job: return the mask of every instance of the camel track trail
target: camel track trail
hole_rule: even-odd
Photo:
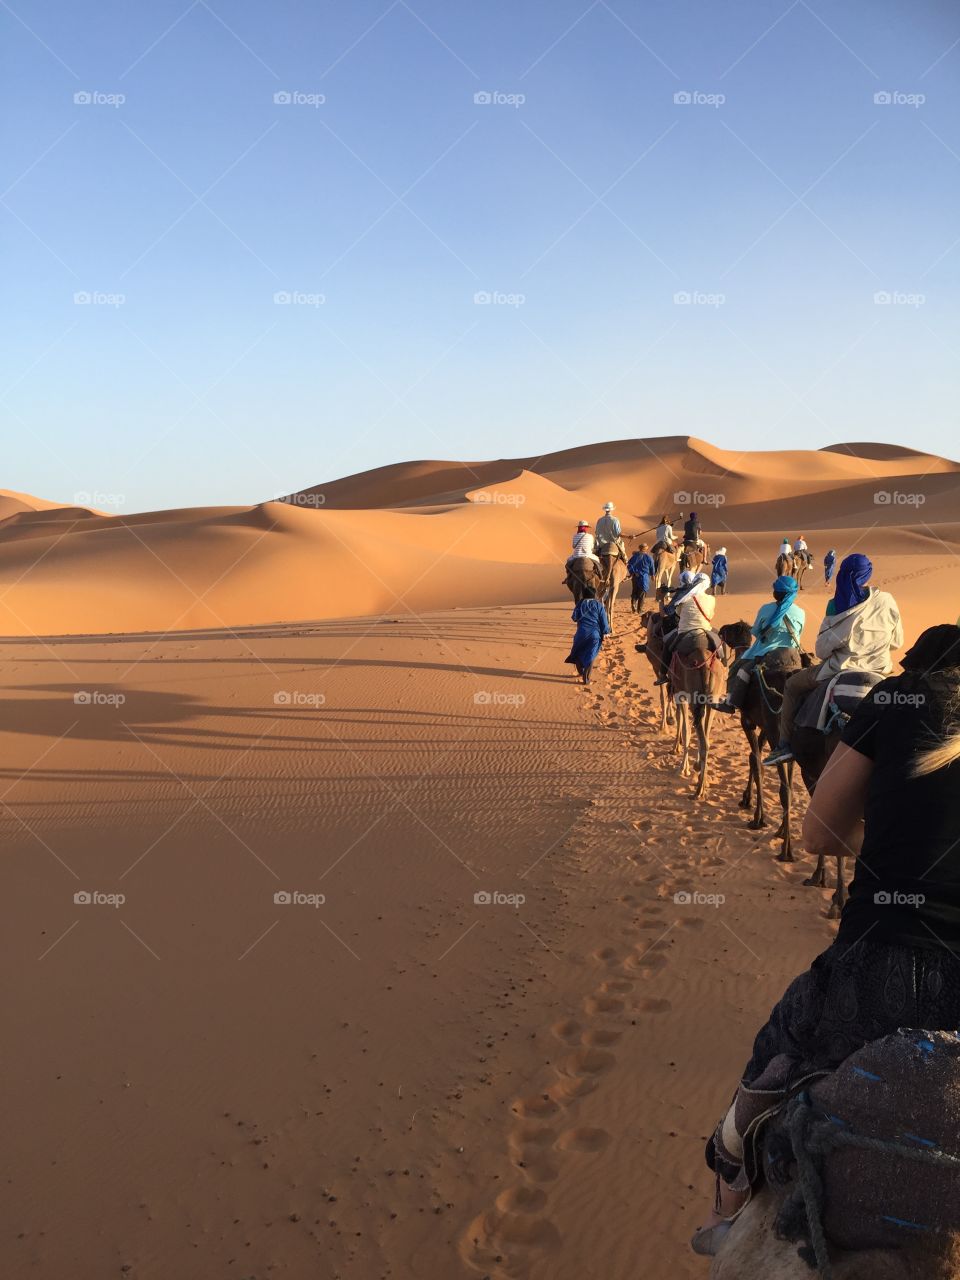
[[[557,1000],[561,1012],[536,1032],[536,1042],[553,1044],[542,1066],[491,1120],[500,1127],[509,1170],[487,1206],[470,1220],[459,1243],[460,1258],[474,1272],[495,1280],[578,1280],[632,1275],[637,1267],[657,1279],[704,1276],[706,1267],[685,1246],[709,1194],[701,1149],[749,1054],[752,1034],[791,975],[829,941],[821,893],[800,889],[798,872],[776,863],[770,834],[749,832],[738,803],[746,774],[746,748],[736,723],[713,726],[713,787],[707,800],[693,801],[693,780],[681,779],[671,736],[659,734],[653,694],[637,680],[649,681],[648,667],[634,650],[640,622],[628,614],[606,646],[591,686],[577,690],[585,713],[621,739],[626,768],[603,781],[568,836],[569,862],[557,874],[571,912],[579,916]],[[758,900],[773,907],[760,918],[754,909]]]

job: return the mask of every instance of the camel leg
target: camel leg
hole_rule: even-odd
[[[678,698],[677,705],[678,730],[678,740],[682,754],[680,776],[686,778],[691,774],[690,755],[690,744],[689,711],[685,699],[685,694],[680,694]]]
[[[695,793],[695,798],[700,799],[705,795],[708,789],[709,744],[711,721],[711,708],[701,706],[692,712],[698,739],[699,755],[699,776],[698,783]]]
[[[837,885],[828,914],[830,919],[839,919],[845,902],[846,893],[845,888],[845,872],[843,856],[836,856],[837,868]]]
[[[777,860],[788,863],[796,861],[792,850],[791,818],[792,798],[792,783],[793,765],[790,761],[788,764],[778,766],[778,771],[780,775],[780,799],[783,811],[782,826],[776,835],[782,839],[782,848]]]
[[[804,886],[825,888],[826,883],[825,860],[825,856],[821,855],[818,858],[817,865],[811,876],[804,880]]]
[[[750,782],[756,790],[756,801],[752,820],[748,825],[748,829],[758,830],[768,825],[765,813],[763,789],[763,777],[761,763],[761,751],[762,733],[755,727],[744,727],[744,732],[747,737],[750,748]],[[749,807],[749,787],[745,797],[747,804],[740,807]]]
[[[674,752],[677,753],[685,752],[686,748],[684,744],[684,740],[686,732],[686,721],[685,708],[679,703],[675,703],[675,714],[676,724],[674,744]]]

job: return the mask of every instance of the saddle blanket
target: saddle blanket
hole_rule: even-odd
[[[873,687],[885,678],[875,673],[851,669],[842,671],[830,680],[822,682],[803,700],[796,719],[796,727],[816,729],[826,733],[836,717],[842,717],[844,722],[849,719],[861,701]]]

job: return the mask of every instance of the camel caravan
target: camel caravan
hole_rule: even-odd
[[[905,643],[902,621],[894,597],[870,583],[874,566],[863,554],[823,556],[824,585],[833,589],[810,653],[804,643],[807,619],[798,597],[814,560],[803,537],[783,540],[774,560],[771,596],[753,620],[714,625],[717,598],[725,594],[729,568],[725,547],[712,556],[693,512],[679,541],[665,516],[651,548],[641,541],[629,559],[620,525],[608,503],[593,535],[586,521],[578,526],[565,580],[574,596],[577,632],[570,658],[584,684],[611,625],[617,590],[627,575],[632,581],[631,605],[647,634],[635,647],[648,658],[660,696],[660,730],[674,729],[682,776],[691,776],[696,742],[695,801],[708,793],[711,725],[715,714],[737,715],[747,746],[748,772],[739,807],[752,811],[749,829],[767,826],[764,773],[774,769],[779,782],[781,861],[795,861],[791,823],[796,769],[810,798],[802,823],[802,848],[818,860],[808,884],[824,886],[826,863],[834,860],[838,877],[829,915],[841,922],[833,943],[788,988],[755,1038],[752,1055],[706,1149],[715,1187],[712,1205],[690,1243],[695,1252],[713,1259],[710,1280],[914,1280],[960,1280],[960,622],[929,627],[907,650],[895,675],[892,654]]]

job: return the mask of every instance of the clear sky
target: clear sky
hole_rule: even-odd
[[[960,11],[948,0],[727,0],[150,0],[11,0],[0,7],[4,110],[0,216],[5,254],[0,386],[4,449],[0,485],[63,501],[85,493],[106,510],[255,501],[394,460],[528,455],[614,437],[690,433],[736,449],[882,440],[957,455],[960,229]]]

